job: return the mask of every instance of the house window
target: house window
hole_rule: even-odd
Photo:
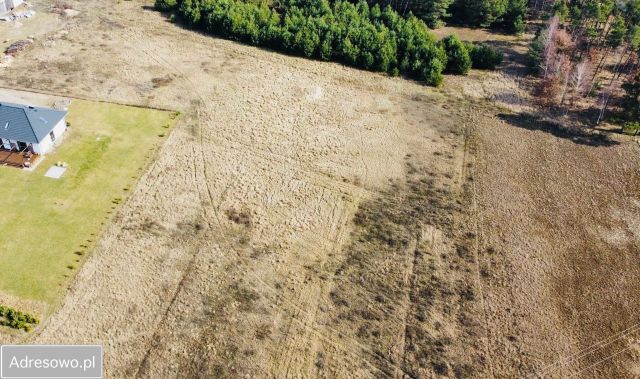
[[[55,141],[56,139],[54,134],[52,130],[49,134],[52,141]]]

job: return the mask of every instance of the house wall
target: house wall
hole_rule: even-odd
[[[51,140],[50,136],[48,135],[38,144],[34,144],[33,147],[34,152],[37,154],[43,155],[49,152],[53,147],[61,142],[63,138],[64,134],[66,130],[66,120],[64,117],[52,130],[55,137],[55,142]]]
[[[0,15],[2,15],[8,12],[24,3],[24,1],[22,0],[0,0]]]
[[[45,154],[51,149],[52,143],[49,136],[48,135],[45,139],[38,144],[33,144],[33,150],[36,154],[43,155]]]
[[[7,8],[10,9],[14,8],[22,4],[23,2],[23,0],[6,0]],[[0,0],[1,1],[3,0]]]

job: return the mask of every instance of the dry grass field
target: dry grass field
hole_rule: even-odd
[[[59,310],[23,341],[42,343],[102,343],[108,377],[322,377],[365,377],[423,378],[436,377],[632,377],[640,375],[638,262],[640,247],[639,145],[630,139],[608,142],[553,129],[520,113],[530,108],[518,77],[517,58],[526,42],[501,38],[497,43],[511,53],[505,71],[447,78],[442,89],[331,64],[290,57],[188,31],[143,8],[144,1],[69,1],[81,14],[73,19],[58,19],[58,30],[44,35],[0,75],[0,86],[181,110],[180,121],[79,272]],[[0,343],[17,339],[0,334]],[[34,1],[42,9],[47,1]]]

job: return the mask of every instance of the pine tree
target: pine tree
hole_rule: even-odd
[[[445,19],[450,16],[449,9],[453,1],[454,0],[417,0],[411,8],[411,12],[418,17],[424,20],[427,25],[431,28],[441,27],[443,24]]]
[[[452,7],[454,19],[467,25],[481,27],[487,27],[493,24],[493,23],[501,21],[502,16],[506,13],[509,1],[510,0],[457,0]]]
[[[516,34],[520,34],[524,32],[525,27],[524,20],[526,12],[527,3],[526,0],[509,0],[506,11],[503,17],[501,24],[508,30]]]
[[[454,74],[465,74],[470,70],[472,63],[469,53],[465,45],[454,35],[450,35],[441,40],[447,56],[446,72]]]

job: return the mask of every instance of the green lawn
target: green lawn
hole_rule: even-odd
[[[174,124],[175,113],[79,100],[73,100],[67,120],[71,125],[58,149],[47,156],[32,173],[9,167],[0,167],[0,183],[2,190],[2,216],[0,220],[0,292],[11,294],[22,298],[42,301],[54,305],[64,292],[68,284],[93,248],[101,232],[108,224],[119,204],[123,202],[131,191],[143,170]],[[57,180],[44,177],[45,172],[58,161],[67,162],[69,166],[62,178]]]

